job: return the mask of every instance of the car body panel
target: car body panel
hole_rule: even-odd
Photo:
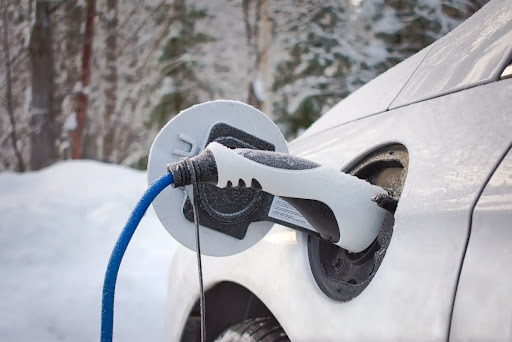
[[[497,81],[505,68],[512,61],[512,0],[496,0],[489,3],[453,31],[433,44],[429,53],[415,72],[404,88],[393,102],[390,108],[395,108],[452,92],[487,83]]]
[[[492,176],[479,199],[474,211],[470,237],[458,287],[454,310],[450,340],[455,341],[481,341],[485,340],[500,341],[512,341],[512,301],[509,296],[512,288],[512,274],[509,269],[512,262],[512,151],[510,150]]]
[[[390,143],[402,143],[409,150],[409,169],[407,179],[395,217],[394,233],[383,263],[372,281],[362,294],[348,303],[338,303],[327,298],[318,287],[310,270],[305,235],[276,225],[266,237],[252,248],[237,255],[221,258],[203,257],[205,287],[210,288],[221,281],[231,281],[243,285],[263,301],[279,321],[292,341],[387,340],[446,340],[459,271],[465,249],[472,208],[485,182],[508,147],[512,130],[512,107],[507,103],[495,99],[508,97],[512,92],[512,80],[505,80],[396,109],[298,139],[290,145],[291,152],[322,164],[341,169],[372,150]],[[169,287],[169,341],[178,341],[187,316],[198,297],[197,275],[195,254],[181,247],[173,263]]]
[[[333,127],[372,115],[386,111],[399,93],[430,50],[431,45],[402,62],[393,68],[385,72],[356,91],[340,102],[316,121],[304,132],[303,136],[308,136]]]

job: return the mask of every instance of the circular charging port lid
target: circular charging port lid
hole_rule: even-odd
[[[267,116],[260,111],[250,106],[240,102],[223,100],[217,100],[196,105],[181,112],[166,124],[159,133],[154,141],[150,151],[147,171],[149,184],[154,182],[167,172],[167,165],[178,161],[184,157],[191,157],[198,154],[204,149],[212,127],[219,123],[224,123],[273,144],[277,152],[288,152],[286,141],[279,129]],[[191,250],[196,251],[195,232],[194,224],[187,220],[183,212],[184,203],[187,199],[187,192],[183,189],[168,187],[154,200],[153,207],[164,228],[180,243]],[[260,241],[272,227],[272,222],[251,222],[243,239],[238,239],[209,228],[200,226],[201,250],[203,254],[213,256],[228,256],[244,251]]]

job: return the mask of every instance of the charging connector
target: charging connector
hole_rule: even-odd
[[[218,143],[211,143],[201,154],[190,159],[195,170],[198,183],[210,183],[222,188],[238,187],[242,188],[247,187],[263,191],[280,197],[296,208],[322,237],[352,252],[360,252],[369,246],[376,238],[382,225],[386,211],[371,200],[377,195],[387,197],[387,192],[383,189],[334,169],[322,166],[314,162],[287,154],[246,149],[230,149]],[[191,175],[185,161],[168,165],[168,169],[175,179],[174,187],[190,185]]]

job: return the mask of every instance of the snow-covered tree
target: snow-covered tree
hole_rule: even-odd
[[[202,77],[203,66],[200,59],[207,51],[205,44],[215,40],[212,36],[196,30],[196,22],[207,18],[207,12],[203,9],[199,9],[194,6],[187,6],[185,0],[175,0],[173,6],[169,8],[170,14],[166,19],[162,14],[159,20],[171,20],[171,35],[166,42],[159,60],[162,66],[163,81],[163,88],[161,100],[151,112],[147,125],[155,125],[160,129],[173,116],[185,109],[199,102],[213,98],[213,91],[208,79]]]
[[[301,129],[308,126],[322,114],[325,110],[350,93],[350,88],[343,80],[351,71],[360,58],[356,43],[357,33],[351,30],[351,20],[350,13],[353,7],[349,1],[330,0],[319,3],[315,1],[302,1],[298,7],[294,0],[287,6],[277,10],[276,15],[280,17],[276,30],[276,41],[288,55],[283,57],[276,67],[272,88],[274,94],[273,105],[273,114],[287,135],[294,135]]]
[[[358,21],[367,35],[369,40],[384,45],[387,52],[387,57],[380,71],[382,72],[429,45],[452,30],[483,6],[489,0],[367,0],[363,0],[358,15]]]

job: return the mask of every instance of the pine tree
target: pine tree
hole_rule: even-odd
[[[362,23],[369,39],[384,45],[386,49],[387,55],[385,63],[374,73],[378,74],[391,67],[431,44],[452,30],[483,6],[489,0],[444,0],[440,1],[422,0],[363,0],[361,9],[357,20]]]
[[[347,73],[350,73],[359,58],[359,52],[353,47],[357,36],[350,31],[350,12],[352,7],[349,1],[336,1],[332,0],[319,3],[315,1],[305,1],[297,9],[292,2],[287,10],[278,11],[278,15],[288,18],[278,28],[278,36],[289,56],[276,66],[273,92],[277,94],[273,104],[273,115],[285,130],[285,135],[294,136],[300,130],[308,126],[314,121],[326,110],[342,98],[348,95],[350,91],[346,83],[342,81]]]
[[[166,19],[161,18],[157,20],[173,20],[171,31],[175,33],[168,40],[159,59],[162,65],[163,83],[164,92],[159,103],[152,111],[146,125],[150,127],[155,126],[160,129],[167,123],[169,119],[180,111],[200,102],[213,98],[213,89],[208,82],[201,77],[202,66],[200,56],[204,54],[204,44],[215,40],[212,36],[196,31],[196,22],[207,17],[206,11],[199,9],[194,6],[187,6],[184,0],[175,0],[171,9],[171,16]]]

